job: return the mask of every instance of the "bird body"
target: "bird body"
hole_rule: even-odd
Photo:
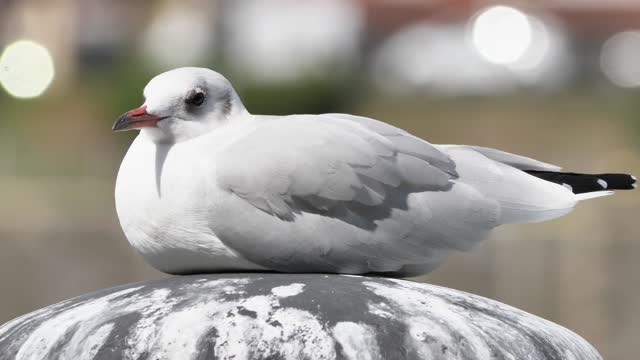
[[[460,145],[433,145],[402,130],[376,120],[345,114],[266,116],[249,114],[228,81],[210,69],[182,68],[160,75],[152,80],[145,90],[146,101],[142,107],[124,114],[114,125],[114,130],[141,129],[122,162],[115,189],[116,206],[121,225],[130,243],[154,267],[169,273],[213,272],[239,270],[270,270],[286,272],[381,273],[403,276],[422,274],[435,268],[450,252],[468,250],[485,238],[492,228],[502,224],[543,221],[566,214],[583,198],[608,194],[600,185],[585,194],[574,194],[570,188],[544,178],[559,173],[560,168],[531,159],[493,149]],[[628,176],[616,185],[633,187],[635,180]],[[572,181],[570,176],[563,176],[562,181]],[[576,173],[583,187],[585,179]]]
[[[208,159],[191,157],[198,153],[215,152],[216,148],[224,144],[224,130],[177,144],[156,144],[143,133],[135,139],[122,162],[116,183],[115,197],[117,210],[121,225],[132,246],[155,268],[170,273],[193,272],[197,270],[235,270],[261,268],[244,259],[222,243],[214,234],[211,227],[211,207],[220,204],[215,186],[215,164],[213,155]]]

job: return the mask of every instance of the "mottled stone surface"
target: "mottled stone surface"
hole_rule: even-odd
[[[601,359],[597,352],[583,339],[565,328],[511,307],[477,296],[441,287],[399,280],[366,277],[312,274],[257,274],[223,274],[176,277],[107,289],[68,300],[25,315],[0,327],[0,359],[274,359],[582,359]]]

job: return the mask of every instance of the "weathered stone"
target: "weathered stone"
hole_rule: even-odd
[[[0,327],[0,359],[236,359],[533,359],[601,359],[597,352],[583,339],[565,328],[498,302],[455,290],[407,281],[370,277],[312,274],[249,273],[245,274],[219,274],[176,277],[106,289],[58,303],[18,318]]]

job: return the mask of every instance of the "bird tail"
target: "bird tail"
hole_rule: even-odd
[[[525,170],[525,172],[538,178],[564,186],[576,194],[576,199],[580,201],[613,194],[613,190],[629,190],[637,188],[636,177],[626,174],[611,173],[601,174],[586,174],[566,172],[540,171],[536,170]]]
[[[511,175],[511,181],[517,181],[522,186],[520,195],[510,194],[501,194],[495,197],[501,206],[502,214],[501,223],[526,223],[550,220],[564,215],[572,211],[577,202],[614,194],[614,190],[629,190],[637,188],[636,178],[632,175],[622,174],[584,174],[564,172],[533,170],[522,170],[521,174],[530,174],[529,178],[536,181],[522,179],[516,180],[516,176]]]
[[[550,220],[564,215],[572,211],[576,203],[580,201],[612,194],[613,190],[636,189],[636,177],[624,174],[599,174],[595,175],[561,172],[559,167],[494,149],[461,145],[438,145],[439,149],[451,157],[456,164],[456,170],[460,176],[457,181],[471,185],[487,198],[496,201],[500,208],[499,224],[527,223]]]

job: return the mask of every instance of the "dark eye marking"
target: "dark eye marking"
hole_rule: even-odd
[[[204,102],[206,98],[206,92],[200,88],[197,88],[190,90],[187,94],[184,100],[186,104],[191,105],[198,107],[200,107]]]

